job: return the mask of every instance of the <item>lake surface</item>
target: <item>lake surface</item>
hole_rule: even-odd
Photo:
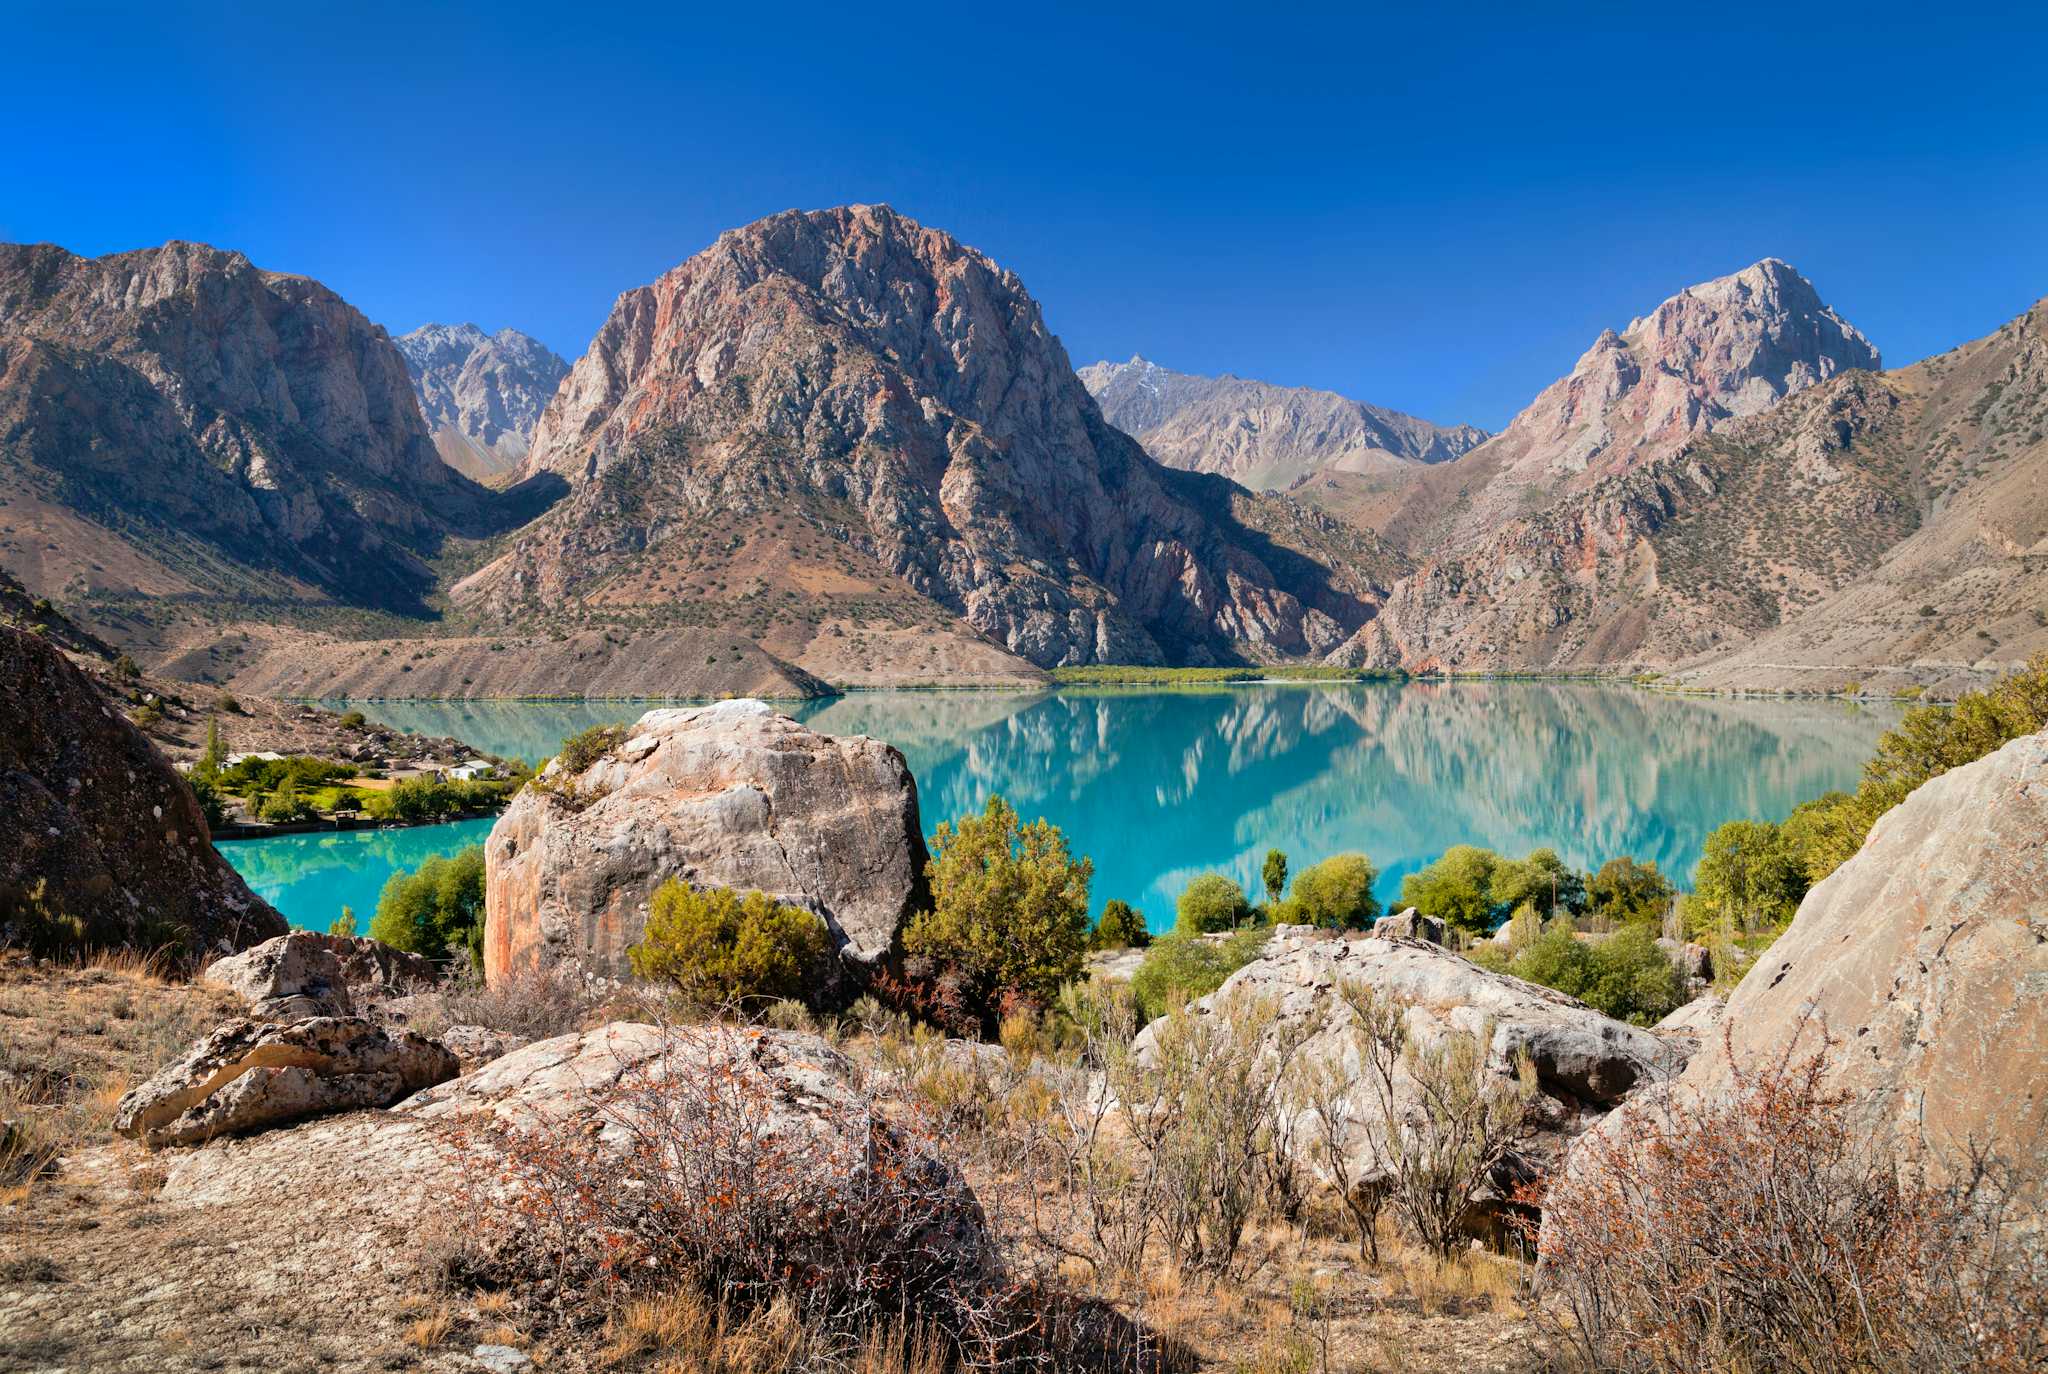
[[[1007,797],[1025,818],[1050,818],[1095,865],[1093,905],[1118,896],[1143,910],[1156,930],[1170,924],[1176,895],[1199,872],[1223,870],[1252,891],[1267,847],[1285,849],[1295,870],[1338,851],[1363,850],[1381,870],[1381,898],[1395,898],[1401,880],[1453,844],[1472,843],[1516,855],[1546,844],[1583,869],[1627,853],[1689,878],[1707,833],[1728,818],[1780,818],[1802,800],[1854,784],[1880,733],[1898,720],[1898,709],[1836,702],[1682,698],[1620,686],[1544,683],[1344,684],[1161,690],[871,692],[788,706],[789,714],[829,733],[874,735],[902,749],[919,784],[924,827],[979,809],[993,792]],[[323,929],[347,902],[364,930],[390,873],[482,840],[491,822],[481,820],[432,827],[222,843],[227,858],[294,923]],[[639,715],[641,703],[356,702],[357,709],[399,728],[458,737],[488,752],[540,761],[570,732]]]

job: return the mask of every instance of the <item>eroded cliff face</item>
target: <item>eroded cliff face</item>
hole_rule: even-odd
[[[451,527],[480,518],[482,494],[440,462],[423,424],[400,358],[383,331],[317,281],[258,269],[240,254],[176,241],[157,248],[88,260],[51,245],[0,245],[0,526],[8,567],[36,592],[76,597],[102,591],[349,601],[401,610],[416,605],[433,580],[422,558]]]
[[[534,338],[509,328],[488,335],[473,324],[427,324],[395,339],[437,450],[448,465],[474,480],[490,483],[515,471],[528,453],[534,426],[568,370],[568,364]]]
[[[1078,373],[1111,424],[1137,439],[1153,459],[1173,468],[1221,475],[1255,490],[1289,490],[1316,474],[1332,472],[1378,472],[1408,464],[1445,462],[1470,450],[1488,437],[1484,431],[1468,425],[1442,426],[1326,391],[1303,387],[1284,387],[1232,376],[1206,377],[1175,372],[1135,356],[1127,363],[1097,362]]]
[[[808,668],[814,641],[833,629],[957,625],[1036,665],[1318,657],[1334,648],[1368,616],[1374,587],[1332,550],[1352,537],[1304,511],[1279,509],[1215,479],[1165,471],[1101,417],[1020,281],[976,251],[880,206],[780,214],[733,232],[651,285],[626,293],[541,418],[521,476],[559,474],[572,493],[453,593],[459,603],[489,615],[530,616],[587,606],[665,608],[699,589],[726,588],[726,558],[744,553],[751,589],[777,610],[762,627],[801,620],[810,638],[784,655]],[[845,594],[864,603],[852,617],[833,598]]]

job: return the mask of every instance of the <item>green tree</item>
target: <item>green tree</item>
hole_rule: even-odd
[[[1094,948],[1101,950],[1148,947],[1151,942],[1151,935],[1142,914],[1121,899],[1112,899],[1107,902],[1097,923],[1091,943]]]
[[[277,823],[288,823],[312,818],[318,814],[311,802],[299,794],[295,777],[288,774],[281,780],[276,788],[260,803],[259,812],[262,819]]]
[[[1401,891],[1402,903],[1470,933],[1486,933],[1496,925],[1500,907],[1492,895],[1493,878],[1501,860],[1492,852],[1469,844],[1450,847],[1434,864],[1404,878]]]
[[[114,665],[114,670],[117,675],[124,680],[133,681],[140,677],[141,671],[135,660],[128,653],[123,652],[117,658]]]
[[[632,968],[640,977],[670,981],[689,996],[705,1004],[760,1003],[802,998],[808,982],[829,951],[828,935],[820,918],[804,909],[778,904],[758,890],[741,895],[723,888],[696,889],[672,879],[655,891],[642,940],[628,951]]]
[[[200,807],[210,831],[218,829],[226,820],[226,809],[223,795],[213,780],[208,776],[195,772],[187,780]]]
[[[1197,876],[1183,891],[1176,905],[1176,930],[1185,936],[1229,930],[1244,924],[1251,914],[1251,907],[1242,888],[1233,880],[1219,872]]]
[[[485,866],[482,846],[472,846],[453,855],[429,858],[416,871],[395,873],[386,883],[370,928],[370,936],[393,947],[440,959],[457,949],[467,949],[480,965],[485,907]]]
[[[1584,876],[1564,863],[1552,848],[1540,847],[1521,860],[1501,860],[1495,867],[1489,886],[1496,909],[1512,910],[1526,902],[1548,915],[1561,910],[1579,915],[1585,910],[1587,898]]]
[[[1088,858],[1073,859],[1061,830],[1042,819],[1025,825],[1002,797],[991,797],[982,815],[963,818],[955,825],[940,823],[933,837],[927,870],[933,909],[915,916],[904,938],[907,951],[952,965],[964,974],[985,1010],[1000,992],[1015,990],[1049,1004],[1060,985],[1079,976],[1090,935],[1088,890],[1093,870]]]
[[[193,770],[195,775],[211,780],[217,777],[225,763],[227,752],[220,735],[217,716],[209,715],[205,743],[202,753]]]
[[[1287,882],[1289,866],[1286,854],[1278,848],[1272,848],[1267,851],[1262,867],[1262,880],[1268,906],[1277,907]]]
[[[1608,860],[1594,875],[1587,886],[1589,907],[1595,913],[1615,922],[1648,921],[1660,919],[1674,896],[1673,886],[1653,862],[1639,864],[1630,855]]]
[[[344,904],[341,909],[341,914],[329,925],[327,933],[334,936],[352,938],[358,934],[356,917],[352,907]]]
[[[1716,919],[1747,933],[1789,921],[1808,886],[1806,876],[1775,822],[1733,821],[1724,823],[1708,836],[1694,882],[1695,894]]]
[[[1379,874],[1364,853],[1349,852],[1334,855],[1305,870],[1295,878],[1292,895],[1282,907],[1282,920],[1326,928],[1368,929],[1383,911],[1372,892]]]
[[[1187,1001],[1205,996],[1220,987],[1234,972],[1257,957],[1270,937],[1270,929],[1258,927],[1239,931],[1223,942],[1207,941],[1177,932],[1156,938],[1132,978],[1131,990],[1141,1016],[1148,1023]]]

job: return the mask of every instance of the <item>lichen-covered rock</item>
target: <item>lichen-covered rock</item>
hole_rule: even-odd
[[[1555,1164],[1570,1141],[1640,1087],[1674,1076],[1684,1066],[1687,1048],[1605,1016],[1569,996],[1477,965],[1436,944],[1376,934],[1334,938],[1299,927],[1278,927],[1262,956],[1237,971],[1215,992],[1191,1004],[1194,1015],[1212,1015],[1232,999],[1245,996],[1272,998],[1279,1027],[1313,1027],[1296,1052],[1300,1058],[1335,1055],[1352,1085],[1348,1098],[1353,1119],[1364,1124],[1347,1151],[1354,1181],[1367,1182],[1386,1176],[1385,1155],[1380,1139],[1381,1104],[1350,1037],[1355,1015],[1337,992],[1340,984],[1353,979],[1405,1004],[1405,1025],[1411,1043],[1428,1047],[1453,1033],[1488,1034],[1486,1072],[1509,1078],[1524,1055],[1535,1069],[1537,1131],[1508,1169],[1522,1178]],[[1404,1118],[1420,1110],[1406,1067],[1396,1070],[1395,1108]],[[1149,1027],[1136,1040],[1136,1053],[1150,1055],[1156,1030]],[[1316,1138],[1305,1116],[1290,1139],[1305,1143]]]
[[[437,1032],[433,1038],[457,1057],[463,1074],[470,1073],[531,1043],[525,1036],[477,1025],[463,1024],[451,1026]]]
[[[348,1016],[437,980],[438,974],[430,960],[368,938],[331,935],[297,929],[231,957],[214,961],[204,970],[201,980],[227,988],[247,1001],[252,1020],[286,1022],[317,1016]]]
[[[1399,913],[1381,917],[1373,923],[1371,934],[1379,937],[1417,940],[1440,945],[1445,944],[1445,926],[1441,920],[1422,914],[1411,906]]]
[[[494,983],[515,972],[572,961],[591,973],[621,977],[629,971],[627,951],[643,934],[652,893],[667,880],[765,893],[820,914],[845,960],[866,963],[886,954],[921,901],[925,856],[915,783],[899,751],[872,738],[826,736],[773,711],[761,701],[739,700],[699,708],[656,710],[642,716],[618,747],[574,775],[558,761],[516,797],[487,839],[485,974]]]
[[[1971,1144],[2023,1162],[2048,1158],[2048,732],[2013,741],[1995,753],[1929,781],[1877,822],[1861,851],[1808,894],[1791,925],[1740,982],[1725,1008],[1726,1036],[1712,1035],[1677,1084],[1680,1092],[1718,1094],[1731,1089],[1737,1069],[1821,1053],[1828,1089],[1851,1095],[1868,1126],[1907,1152],[1951,1157]]]
[[[23,927],[46,914],[77,922],[90,942],[159,948],[176,943],[189,950],[238,949],[285,932],[284,918],[254,894],[213,847],[205,818],[189,786],[140,731],[107,704],[81,671],[42,638],[0,626],[0,943],[29,934]]]
[[[205,1142],[218,1136],[251,1132],[335,1111],[387,1106],[458,1073],[455,1055],[411,1031],[389,1031],[356,1017],[316,1017],[283,1026],[238,1019],[224,1024],[151,1079],[123,1096],[117,1107],[114,1129],[153,1148]]]

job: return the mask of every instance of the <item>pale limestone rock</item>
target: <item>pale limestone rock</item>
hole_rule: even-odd
[[[886,954],[921,899],[925,854],[914,782],[899,751],[874,739],[821,735],[756,701],[738,700],[705,707],[648,712],[618,747],[573,777],[557,761],[543,777],[547,786],[525,788],[497,822],[485,846],[487,878],[486,974],[493,983],[516,971],[570,962],[607,977],[629,973],[627,951],[644,931],[651,894],[668,879],[745,891],[753,888],[820,914],[845,960],[868,964]]]
[[[1353,1084],[1348,1100],[1354,1120],[1363,1123],[1348,1151],[1355,1181],[1370,1181],[1386,1173],[1380,1139],[1381,1106],[1348,1033],[1355,1015],[1337,994],[1339,983],[1355,979],[1406,1004],[1405,1025],[1412,1044],[1431,1045],[1455,1032],[1481,1036],[1491,1028],[1486,1071],[1507,1078],[1524,1055],[1532,1062],[1537,1078],[1537,1133],[1509,1167],[1510,1176],[1525,1177],[1556,1162],[1569,1142],[1634,1091],[1679,1072],[1687,1050],[1642,1029],[1609,1018],[1562,993],[1483,968],[1434,943],[1374,934],[1335,938],[1300,927],[1277,927],[1263,955],[1232,975],[1217,991],[1191,1004],[1194,1015],[1211,1015],[1237,996],[1270,997],[1276,1001],[1279,1024],[1314,1026],[1297,1057],[1334,1055]],[[1411,1079],[1404,1067],[1396,1072],[1396,1110],[1405,1117],[1416,1111]],[[1307,1142],[1315,1137],[1306,1113],[1297,1114],[1290,1139]],[[1139,1055],[1150,1054],[1155,1028],[1147,1028],[1135,1042]]]
[[[1383,938],[1397,938],[1423,941],[1441,946],[1445,944],[1445,925],[1441,920],[1421,914],[1411,906],[1399,913],[1381,917],[1374,923],[1371,934]]]
[[[387,1105],[457,1073],[456,1058],[441,1046],[410,1031],[387,1031],[356,1017],[318,1017],[282,1026],[241,1020],[227,1022],[150,1080],[124,1095],[117,1107],[115,1129],[152,1147],[203,1142],[217,1136],[255,1131],[330,1112]]]

